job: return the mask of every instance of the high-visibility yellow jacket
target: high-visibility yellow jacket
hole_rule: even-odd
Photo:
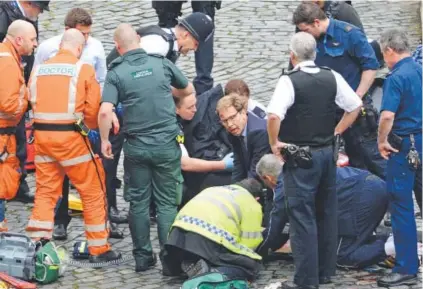
[[[204,190],[200,193],[184,206],[177,216],[175,221],[172,227],[178,227],[184,230],[196,233],[223,246],[234,253],[244,255],[253,259],[261,260],[261,256],[253,252],[263,240],[261,231],[262,217],[262,207],[248,191],[241,187],[236,185],[230,185],[228,186],[212,187]]]

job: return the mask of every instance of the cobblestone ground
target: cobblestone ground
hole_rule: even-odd
[[[216,83],[225,83],[229,78],[240,77],[245,79],[250,86],[253,97],[267,104],[282,68],[287,66],[289,38],[294,28],[290,23],[292,12],[297,7],[298,1],[223,1],[222,9],[217,12],[216,21],[214,79]],[[113,44],[112,39],[113,30],[120,22],[128,22],[137,27],[143,25],[156,23],[156,17],[149,1],[52,1],[50,12],[42,16],[40,23],[40,36],[42,40],[62,32],[64,16],[70,8],[79,6],[90,10],[94,16],[93,35],[103,41],[106,51],[110,51]],[[96,270],[84,268],[70,267],[65,276],[56,283],[42,288],[142,288],[146,289],[159,288],[180,288],[182,281],[178,279],[165,278],[161,276],[160,264],[150,271],[140,274],[134,272],[134,264],[129,263],[116,267]],[[418,10],[419,2],[395,1],[352,1],[359,13],[370,38],[377,39],[380,32],[387,27],[403,27],[409,34],[414,48],[421,38]],[[254,284],[254,288],[264,288],[270,284],[293,278],[293,265],[291,261],[276,261],[267,264]],[[362,271],[339,272],[333,284],[320,288],[376,288],[376,276]],[[11,201],[8,205],[8,218],[11,231],[22,232],[27,223],[32,206]],[[83,224],[81,218],[74,218],[70,225],[68,241],[62,243],[71,249],[75,240],[83,240]],[[114,248],[121,251],[124,255],[130,255],[132,248],[128,225],[119,225],[126,237],[122,240],[110,240]],[[192,80],[195,72],[193,55],[181,58],[178,64]],[[157,230],[153,225],[151,234],[154,250],[158,252]],[[119,207],[127,212],[128,205],[122,200],[122,190],[119,190]],[[31,173],[28,178],[31,189],[36,190],[34,177]],[[190,4],[184,4],[183,12],[185,16],[190,11]],[[120,163],[118,175],[122,180],[123,170]],[[420,232],[422,219],[417,219]],[[422,288],[420,284],[411,288]],[[397,288],[410,288],[405,286]]]

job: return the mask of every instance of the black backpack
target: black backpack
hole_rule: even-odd
[[[142,27],[136,30],[137,33],[141,38],[145,36],[152,35],[158,35],[162,37],[167,43],[168,41],[169,46],[167,55],[165,57],[171,61],[171,62],[175,63],[179,56],[178,52],[173,50],[174,44],[175,40],[176,42],[176,36],[172,33],[174,32],[168,33],[166,32],[161,28],[157,25],[149,25],[151,26]],[[106,61],[107,67],[114,60],[119,57],[119,55],[115,47],[109,54],[106,59]]]

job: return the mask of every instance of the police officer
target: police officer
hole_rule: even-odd
[[[49,1],[0,1],[0,42],[2,42],[6,35],[9,25],[14,21],[19,19],[21,20],[25,20],[33,24],[36,30],[38,37],[38,24],[37,20],[39,15],[45,10],[49,11]],[[27,157],[26,144],[25,116],[23,117],[18,125],[15,136],[17,141],[17,157],[19,158],[22,174],[18,191],[15,199],[24,202],[34,202],[34,195],[30,191],[29,187],[26,181],[26,175],[25,165]],[[34,62],[34,54],[22,57],[22,61],[24,65],[24,73],[25,81],[27,84]]]
[[[409,43],[406,33],[395,28],[382,33],[380,41],[385,61],[391,71],[384,83],[378,139],[378,145],[381,155],[388,160],[387,175],[387,187],[391,197],[390,207],[393,233],[395,242],[396,262],[392,273],[380,279],[377,284],[382,287],[390,287],[417,284],[418,261],[417,250],[417,234],[412,193],[413,186],[417,169],[421,171],[422,145],[422,72],[421,67],[411,59]]]
[[[148,56],[144,50],[139,48],[139,37],[134,29],[128,24],[120,24],[114,34],[114,39],[117,50],[121,56],[110,64],[110,69],[107,74],[99,117],[99,122],[102,146],[102,153],[105,158],[113,158],[112,147],[109,141],[109,132],[111,128],[113,107],[121,102],[123,110],[123,131],[125,138],[124,149],[124,170],[125,176],[124,199],[130,203],[129,214],[129,225],[134,247],[133,253],[135,258],[137,272],[144,271],[156,264],[156,258],[153,254],[150,240],[149,205],[152,197],[157,208],[159,242],[162,247],[166,241],[169,230],[174,220],[182,196],[181,151],[176,139],[179,132],[172,93],[177,97],[193,93],[193,87],[179,69],[168,60],[160,56]]]
[[[346,145],[346,151],[349,157],[352,166],[367,169],[374,174],[384,179],[386,170],[386,162],[377,152],[376,133],[377,135],[377,113],[371,104],[371,99],[366,95],[374,80],[379,65],[374,52],[365,35],[360,29],[347,23],[333,19],[329,19],[316,3],[308,2],[299,5],[293,15],[293,23],[302,31],[312,34],[317,39],[317,51],[316,64],[329,67],[342,75],[351,87],[363,100],[365,109],[361,114],[354,126],[346,131],[343,135]],[[339,111],[337,116],[342,117],[342,111]]]
[[[213,34],[210,35],[210,40],[204,43],[200,44],[199,49],[195,52],[196,76],[193,82],[196,90],[197,94],[201,94],[213,87],[213,79],[211,75],[212,71],[214,58],[213,45]],[[183,1],[152,1],[152,7],[155,9],[159,19],[159,27],[171,29],[178,23],[177,18],[182,15],[181,10]],[[215,9],[220,9],[221,5],[221,1],[191,1],[191,4],[193,12],[200,12],[208,15],[214,22]]]
[[[293,284],[285,283],[283,288],[318,288],[319,284],[325,284],[330,282],[330,278],[335,274],[337,241],[337,219],[333,217],[337,210],[337,199],[335,186],[336,168],[333,143],[334,135],[341,134],[351,125],[359,114],[362,102],[346,82],[341,75],[330,69],[316,66],[314,62],[316,55],[316,41],[309,33],[299,32],[293,36],[290,46],[290,59],[295,66],[293,71],[281,77],[276,88],[268,107],[268,127],[269,141],[274,155],[281,156],[281,151],[294,144],[307,155],[303,146],[308,146],[312,161],[304,164],[297,158],[288,158],[282,175],[286,190],[285,204],[289,208],[290,232],[291,243],[296,270]],[[336,124],[336,105],[340,106],[345,112],[340,122]]]

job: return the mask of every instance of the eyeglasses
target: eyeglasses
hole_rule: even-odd
[[[240,111],[237,111],[236,113],[229,117],[223,120],[222,118],[220,122],[225,126],[227,126],[229,123],[230,122],[232,123],[238,115],[239,115]]]

